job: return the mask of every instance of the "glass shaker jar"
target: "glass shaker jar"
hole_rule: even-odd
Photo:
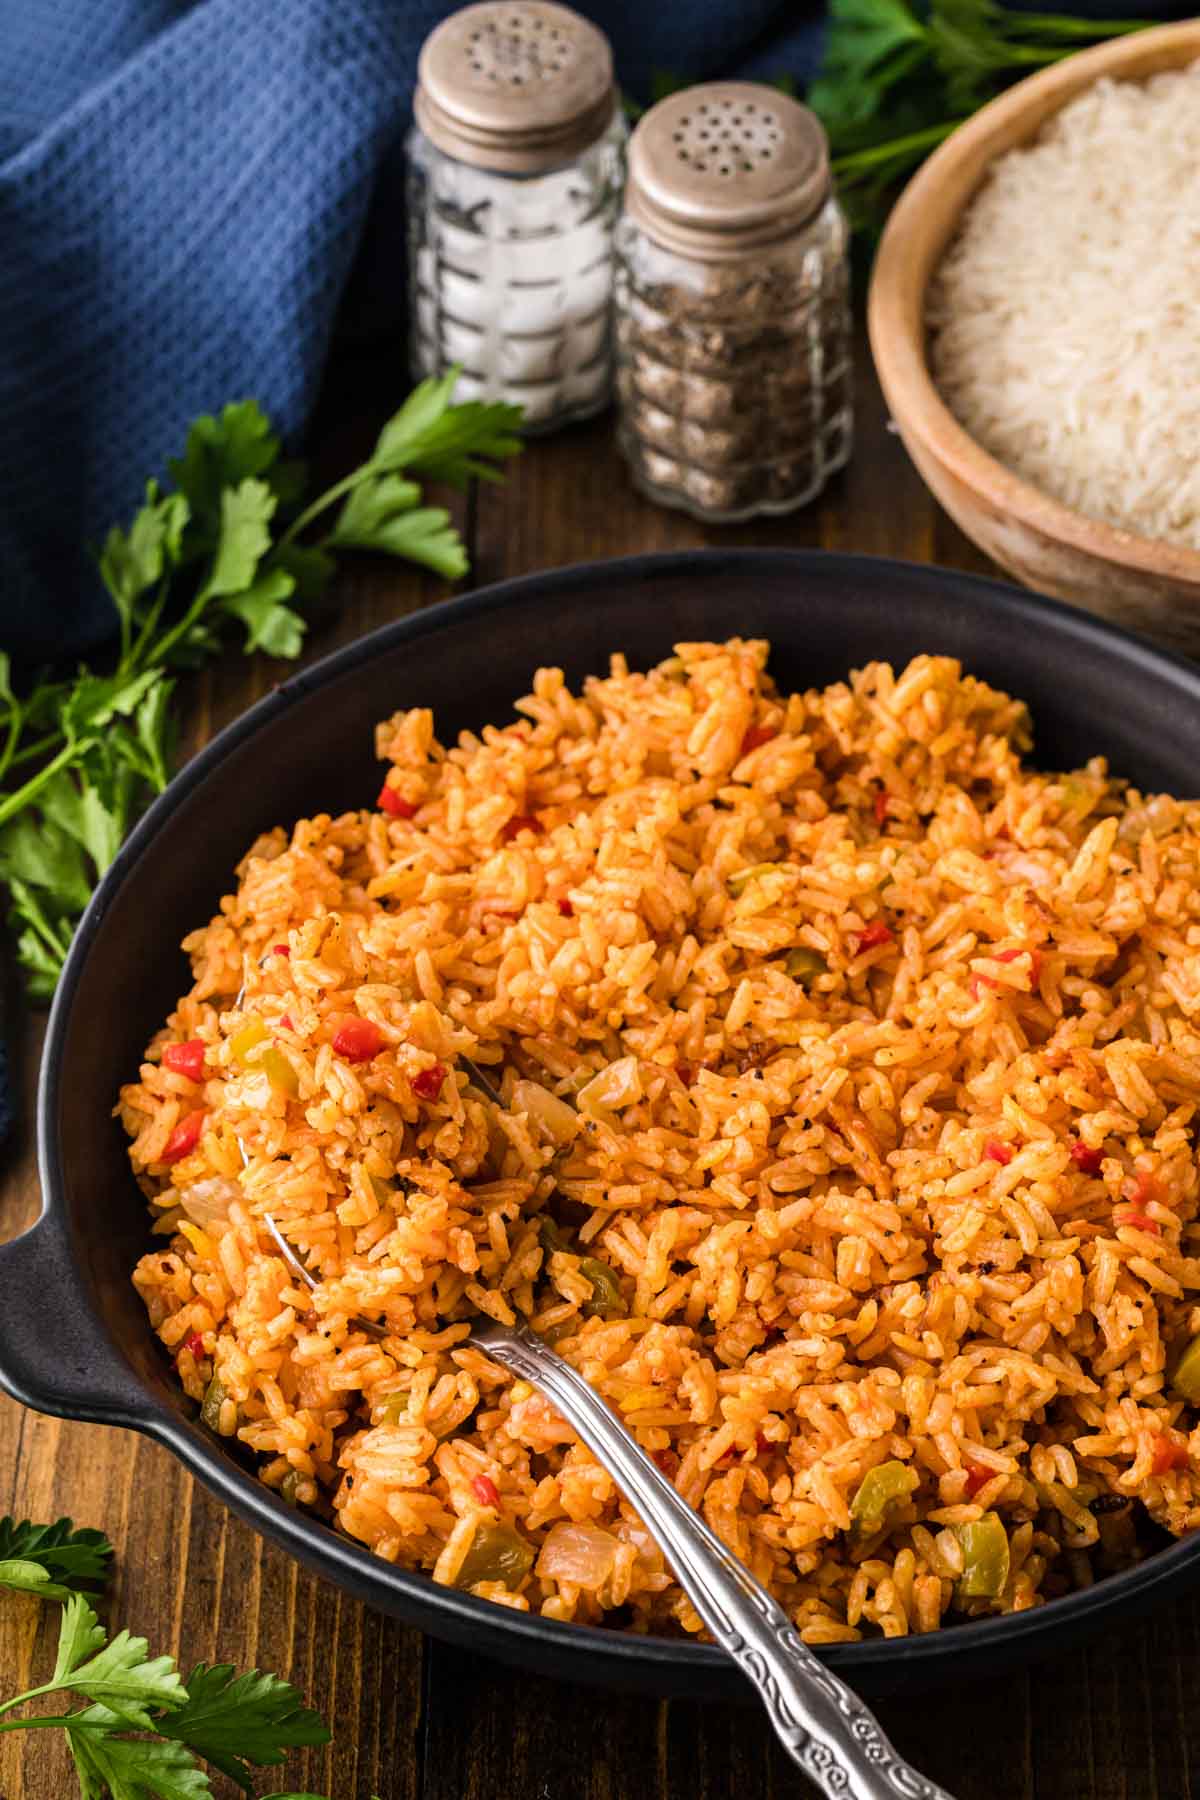
[[[543,431],[601,410],[610,398],[612,382],[612,236],[620,202],[625,132],[608,41],[599,30],[568,8],[545,0],[486,0],[456,12],[431,33],[421,52],[408,157],[410,342],[414,375],[426,376],[462,366],[456,397],[500,399],[524,405],[526,429]]]
[[[853,438],[847,224],[832,191],[826,137],[815,115],[797,102],[761,84],[721,81],[668,96],[643,117],[630,139],[625,211],[617,231],[616,297],[620,442],[637,486],[651,497],[712,522],[790,511],[812,499],[849,457]]]

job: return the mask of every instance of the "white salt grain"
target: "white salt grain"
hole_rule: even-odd
[[[1029,148],[1009,151],[995,161],[931,285],[928,310],[931,367],[942,396],[970,435],[1008,468],[1078,512],[1145,535],[1200,548],[1200,69],[1200,63],[1138,83],[1102,80],[1062,109]]]

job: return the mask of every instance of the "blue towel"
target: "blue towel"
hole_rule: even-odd
[[[311,409],[353,268],[353,328],[391,342],[397,402],[405,381],[396,340],[403,312],[402,148],[420,42],[454,6],[433,0],[22,0],[6,9],[0,48],[0,395],[0,646],[25,659],[86,651],[111,632],[112,616],[85,548],[138,506],[144,480],[178,450],[191,417],[241,396],[254,395],[289,440],[298,440]],[[683,0],[648,8],[643,0],[583,0],[581,8],[608,32],[625,89],[644,99],[656,71],[696,80],[726,75],[807,80],[820,53],[820,0]],[[1156,0],[1091,0],[1094,8],[1154,13]]]

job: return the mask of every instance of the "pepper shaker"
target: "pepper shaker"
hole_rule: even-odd
[[[543,0],[485,0],[454,13],[432,32],[421,52],[408,153],[410,353],[416,376],[440,374],[456,363],[462,367],[456,397],[500,399],[524,405],[526,430],[545,431],[601,410],[611,397],[613,362],[611,307],[613,270],[612,237],[620,204],[625,130],[607,38],[570,8]]]
[[[766,85],[721,81],[673,94],[648,111],[631,136],[624,212],[617,231],[616,312],[620,443],[636,485],[650,497],[714,523],[788,511],[810,501],[849,457],[852,440],[848,227],[832,190],[826,136],[812,111]]]

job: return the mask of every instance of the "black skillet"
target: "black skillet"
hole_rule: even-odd
[[[1082,613],[987,580],[928,567],[820,552],[736,551],[636,557],[553,571],[484,590],[390,625],[285,682],[196,756],[138,825],[96,894],[76,937],[49,1021],[39,1095],[39,1153],[45,1212],[31,1232],[0,1250],[0,1380],[20,1400],[45,1412],[144,1431],[167,1446],[242,1518],[347,1592],[433,1632],[552,1676],[663,1693],[742,1696],[742,1683],[716,1648],[557,1623],[505,1610],[388,1566],[345,1537],[282,1503],[200,1423],[178,1388],[128,1278],[147,1241],[147,1219],[111,1109],[116,1091],[188,979],[177,945],[186,931],[209,917],[249,842],[264,828],[302,815],[372,803],[381,777],[372,755],[372,722],[404,706],[432,705],[441,735],[507,718],[538,664],[559,664],[572,682],[604,667],[615,649],[644,667],[683,639],[765,636],[773,642],[772,669],[782,688],[825,684],[873,657],[901,664],[920,651],[945,653],[1031,704],[1041,764],[1068,768],[1099,752],[1142,787],[1194,794],[1200,762],[1200,671]],[[970,1678],[1063,1650],[1086,1634],[1165,1599],[1200,1576],[1200,1534],[1158,1552],[1136,1568],[1033,1611],[900,1640],[833,1647],[827,1657],[855,1685],[870,1693]]]

